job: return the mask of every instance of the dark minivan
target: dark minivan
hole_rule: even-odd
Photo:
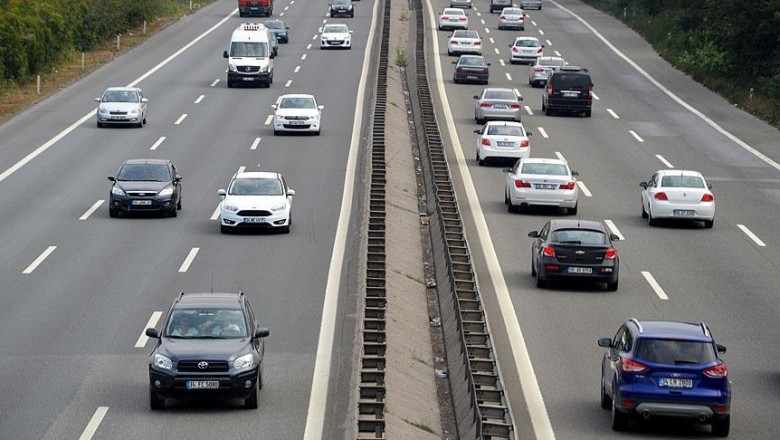
[[[542,109],[546,115],[551,115],[555,112],[562,111],[580,113],[587,117],[591,117],[591,113],[593,93],[593,84],[587,69],[575,66],[564,66],[551,74],[547,82],[542,99]]]

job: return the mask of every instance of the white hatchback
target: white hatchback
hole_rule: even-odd
[[[474,133],[478,134],[476,145],[476,159],[479,165],[484,165],[486,160],[492,158],[498,159],[502,158],[509,159],[515,159],[526,158],[530,156],[530,142],[529,137],[533,134],[526,131],[522,123],[505,121],[488,121],[482,129],[474,130]]]
[[[477,31],[471,30],[455,30],[448,40],[448,56],[464,54],[464,53],[482,55],[482,40]]]
[[[513,43],[509,45],[510,51],[510,63],[533,62],[539,57],[543,56],[544,45],[541,44],[537,38],[533,37],[516,37]]]
[[[222,196],[222,201],[219,205],[221,232],[226,233],[237,230],[257,229],[274,230],[279,230],[285,233],[290,233],[292,197],[296,192],[287,186],[285,179],[277,172],[243,172],[235,174],[227,189],[218,189],[218,195]]]
[[[275,103],[270,106],[275,110],[273,121],[274,136],[275,135],[285,132],[299,132],[320,134],[321,113],[325,106],[318,105],[314,96],[307,94],[289,94],[280,96]]]
[[[577,172],[571,170],[565,161],[558,159],[536,158],[525,158],[520,160],[511,168],[506,169],[505,200],[509,212],[517,212],[521,207],[532,206],[549,206],[565,208],[568,215],[576,215],[578,210],[578,187],[576,183]]]
[[[641,195],[642,205],[642,218],[647,218],[648,224],[655,225],[659,219],[675,219],[697,221],[703,221],[705,228],[712,228],[714,224],[715,210],[715,203],[714,196],[710,190],[712,186],[707,183],[702,174],[696,171],[666,169],[656,171],[648,181],[639,183],[643,190]]]
[[[353,31],[349,29],[347,25],[343,24],[326,24],[322,29],[320,36],[320,49],[340,48],[351,49],[351,38]]]
[[[469,20],[463,9],[455,8],[445,8],[438,18],[438,30],[453,29],[468,29]]]

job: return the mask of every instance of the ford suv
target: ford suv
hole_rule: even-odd
[[[157,345],[149,358],[150,406],[153,410],[165,409],[165,398],[183,398],[209,395],[244,399],[245,406],[251,409],[258,408],[258,390],[263,387],[262,368],[264,348],[264,338],[269,335],[269,329],[258,326],[256,316],[243,292],[237,293],[182,293],[176,299],[167,314],[162,329],[146,328],[146,335],[157,340]]]
[[[614,338],[603,338],[598,340],[598,345],[607,349],[602,360],[601,389],[601,407],[612,411],[612,428],[617,431],[626,430],[631,420],[640,417],[647,420],[659,417],[684,418],[711,425],[712,434],[724,438],[729,434],[731,393],[727,367],[718,354],[726,352],[726,347],[716,343],[709,329],[703,322],[699,324],[669,321],[641,321],[631,318],[621,325]]]

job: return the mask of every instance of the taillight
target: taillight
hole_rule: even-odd
[[[634,373],[640,373],[646,371],[648,367],[638,362],[625,358],[621,358],[620,365],[623,372]]]
[[[512,50],[512,52],[516,53],[518,52],[518,48],[517,47],[513,47]]]
[[[530,188],[531,186],[530,182],[524,181],[519,179],[514,181],[515,187],[520,188]]]
[[[479,41],[477,41],[472,44],[476,45],[481,45],[481,42]]]
[[[711,194],[706,194],[706,193],[702,196],[701,201],[704,202],[713,202],[714,200],[714,196]]]
[[[487,103],[483,103],[479,106],[482,108],[488,108],[492,107],[492,104]]]
[[[523,139],[525,140],[522,140],[520,145],[522,149],[524,147],[529,147],[530,144],[528,139]]]
[[[545,70],[541,67],[534,67],[534,69],[532,69],[536,72],[540,72]]]
[[[490,146],[491,144],[489,139],[485,138],[484,137],[481,141],[481,144],[486,146]]]
[[[728,371],[726,364],[720,364],[713,367],[708,368],[703,370],[703,374],[708,377],[718,379],[727,377]]]
[[[510,104],[509,107],[511,109],[519,109],[520,107],[519,105],[515,104]]]
[[[612,248],[609,248],[605,253],[604,259],[609,260],[615,259],[616,257],[616,249]]]
[[[459,43],[458,41],[454,40],[449,43],[453,45],[458,45]]]
[[[553,248],[549,246],[545,246],[542,250],[543,257],[544,256],[550,257],[554,257],[556,256],[555,252]]]
[[[506,16],[502,16],[504,15],[500,16],[501,21],[502,20],[506,20]]]
[[[654,195],[654,199],[658,200],[667,201],[668,201],[668,196],[663,192],[659,192]]]
[[[575,182],[572,181],[572,182],[565,183],[560,185],[559,189],[569,190],[573,190],[575,186]]]
[[[593,92],[593,87],[591,84],[588,88],[588,94],[589,98],[592,98]]]
[[[543,51],[543,47],[539,47],[539,50],[538,48],[537,53],[541,54]]]
[[[554,88],[552,84],[548,82],[547,86],[547,90],[548,96],[552,96],[553,94],[553,88]]]
[[[461,17],[460,16],[459,21],[466,21],[466,18],[465,17]]]

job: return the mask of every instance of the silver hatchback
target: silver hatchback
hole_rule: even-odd
[[[543,56],[536,59],[536,60],[531,66],[529,72],[529,84],[533,87],[543,87],[546,83],[553,71],[557,71],[560,67],[569,65],[562,57],[548,56]]]
[[[524,99],[516,93],[513,89],[505,88],[485,88],[480,94],[474,95],[474,99],[476,99],[474,115],[476,123],[483,124],[489,120],[507,120],[521,122],[521,101]]]
[[[526,15],[522,9],[513,7],[503,8],[500,14],[498,28],[499,30],[508,29],[516,29],[525,30],[525,21]]]

